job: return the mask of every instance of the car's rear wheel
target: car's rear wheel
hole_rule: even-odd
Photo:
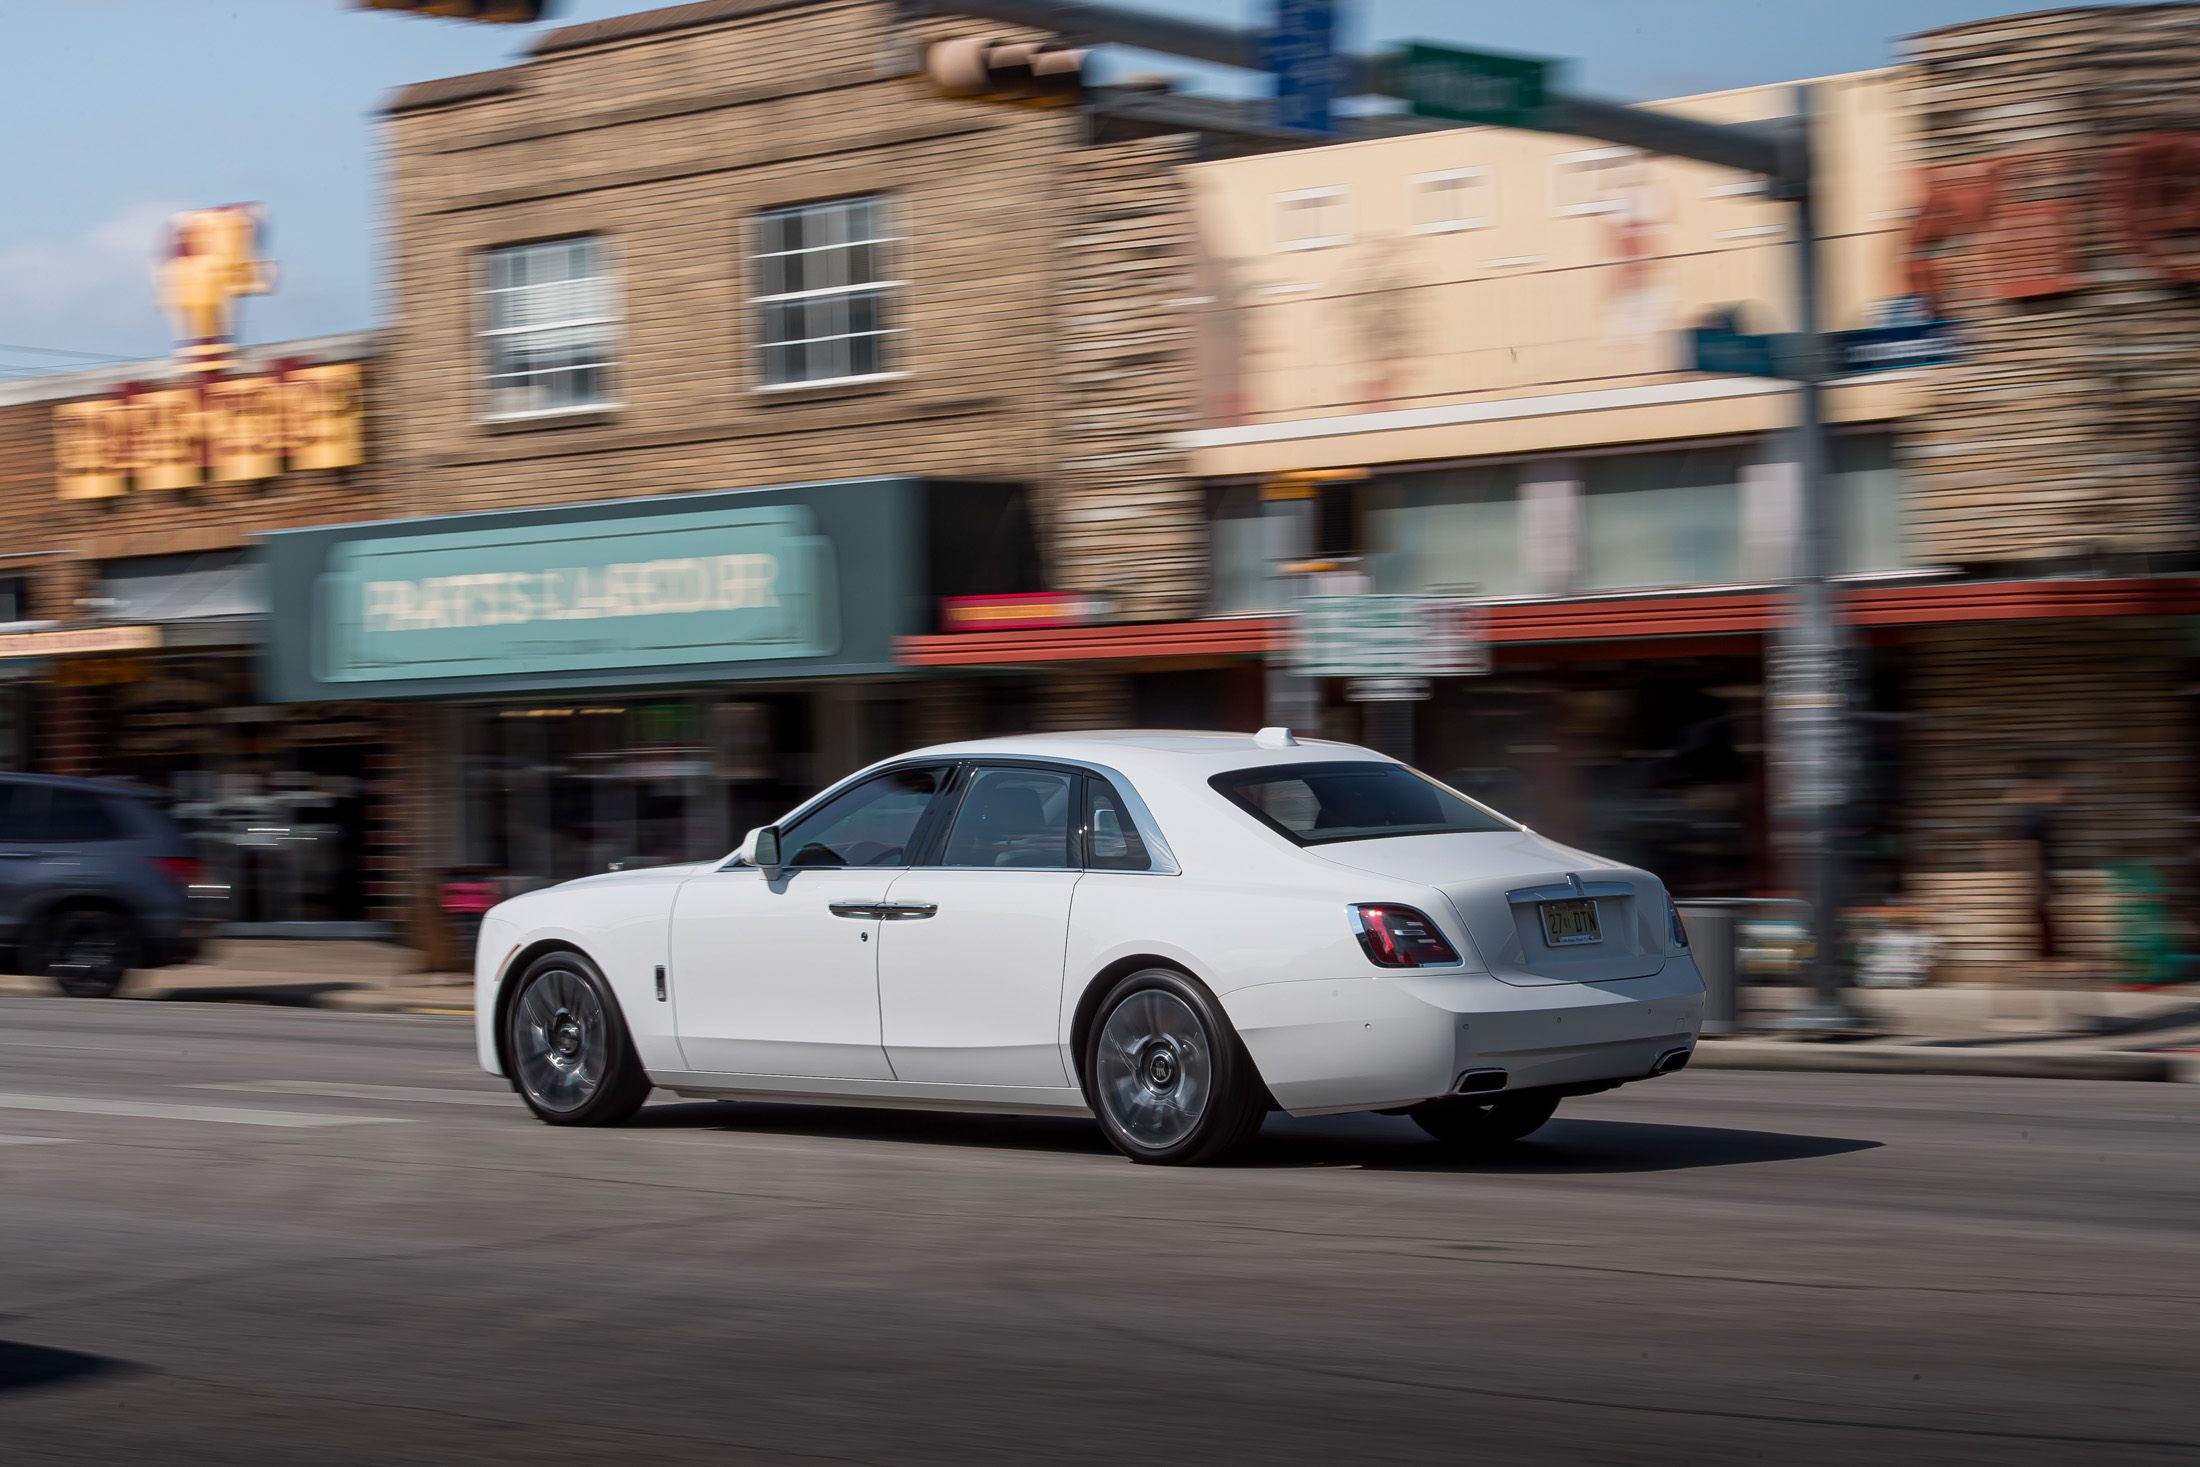
[[[101,999],[112,995],[137,961],[142,944],[135,925],[126,914],[107,907],[80,906],[63,909],[48,919],[39,938],[40,971],[53,978],[66,996]]]
[[[1147,1164],[1186,1165],[1217,1161],[1242,1147],[1257,1132],[1266,1114],[1266,1093],[1240,1040],[1205,987],[1174,970],[1155,968],[1123,978],[1102,1001],[1086,1041],[1084,1073],[1088,1099],[1109,1142],[1130,1159]]]
[[[630,1118],[646,1099],[652,1086],[638,1059],[607,983],[589,960],[573,952],[555,952],[536,959],[523,974],[506,1015],[507,1052],[513,1084],[534,1114],[552,1125],[615,1126]]]
[[[1556,1110],[1560,1097],[1552,1092],[1523,1091],[1515,1094],[1490,1096],[1456,1096],[1429,1100],[1406,1112],[1427,1134],[1453,1147],[1470,1150],[1495,1148],[1523,1139],[1547,1122]]]

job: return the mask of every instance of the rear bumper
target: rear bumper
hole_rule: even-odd
[[[1596,983],[1512,986],[1484,974],[1314,980],[1258,985],[1224,995],[1223,1002],[1277,1103],[1294,1115],[1392,1108],[1451,1093],[1468,1072],[1502,1072],[1502,1083],[1477,1082],[1484,1092],[1612,1083],[1649,1077],[1662,1058],[1693,1047],[1701,1027],[1704,989],[1691,960],[1681,956],[1652,977]]]

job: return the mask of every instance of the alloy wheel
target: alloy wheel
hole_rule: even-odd
[[[513,1052],[519,1079],[529,1098],[544,1110],[561,1113],[578,1111],[594,1096],[609,1072],[612,1052],[609,1017],[595,988],[574,971],[560,967],[541,972],[519,997],[512,1027]]]
[[[1197,1127],[1210,1101],[1214,1085],[1212,1045],[1198,1016],[1180,997],[1163,989],[1145,988],[1128,995],[1109,1015],[1096,1044],[1094,1088],[1111,1121],[1135,1144],[1160,1151],[1184,1140]]]

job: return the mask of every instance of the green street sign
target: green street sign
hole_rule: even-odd
[[[1385,59],[1385,92],[1405,99],[1415,114],[1460,122],[1533,130],[1542,129],[1552,62],[1542,59],[1472,51],[1415,42]]]

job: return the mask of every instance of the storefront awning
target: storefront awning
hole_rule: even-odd
[[[1848,625],[1878,628],[1969,622],[2200,614],[2200,577],[1945,582],[1842,587],[1837,592],[1838,613]],[[898,660],[910,666],[1012,666],[1080,660],[1126,660],[1281,652],[1288,646],[1289,618],[1278,616],[906,637],[896,642]],[[1748,592],[1505,603],[1487,607],[1487,634],[1495,644],[1612,643],[1614,655],[1647,655],[1647,648],[1680,639],[1762,635],[1778,626],[1784,609],[1780,592]]]

